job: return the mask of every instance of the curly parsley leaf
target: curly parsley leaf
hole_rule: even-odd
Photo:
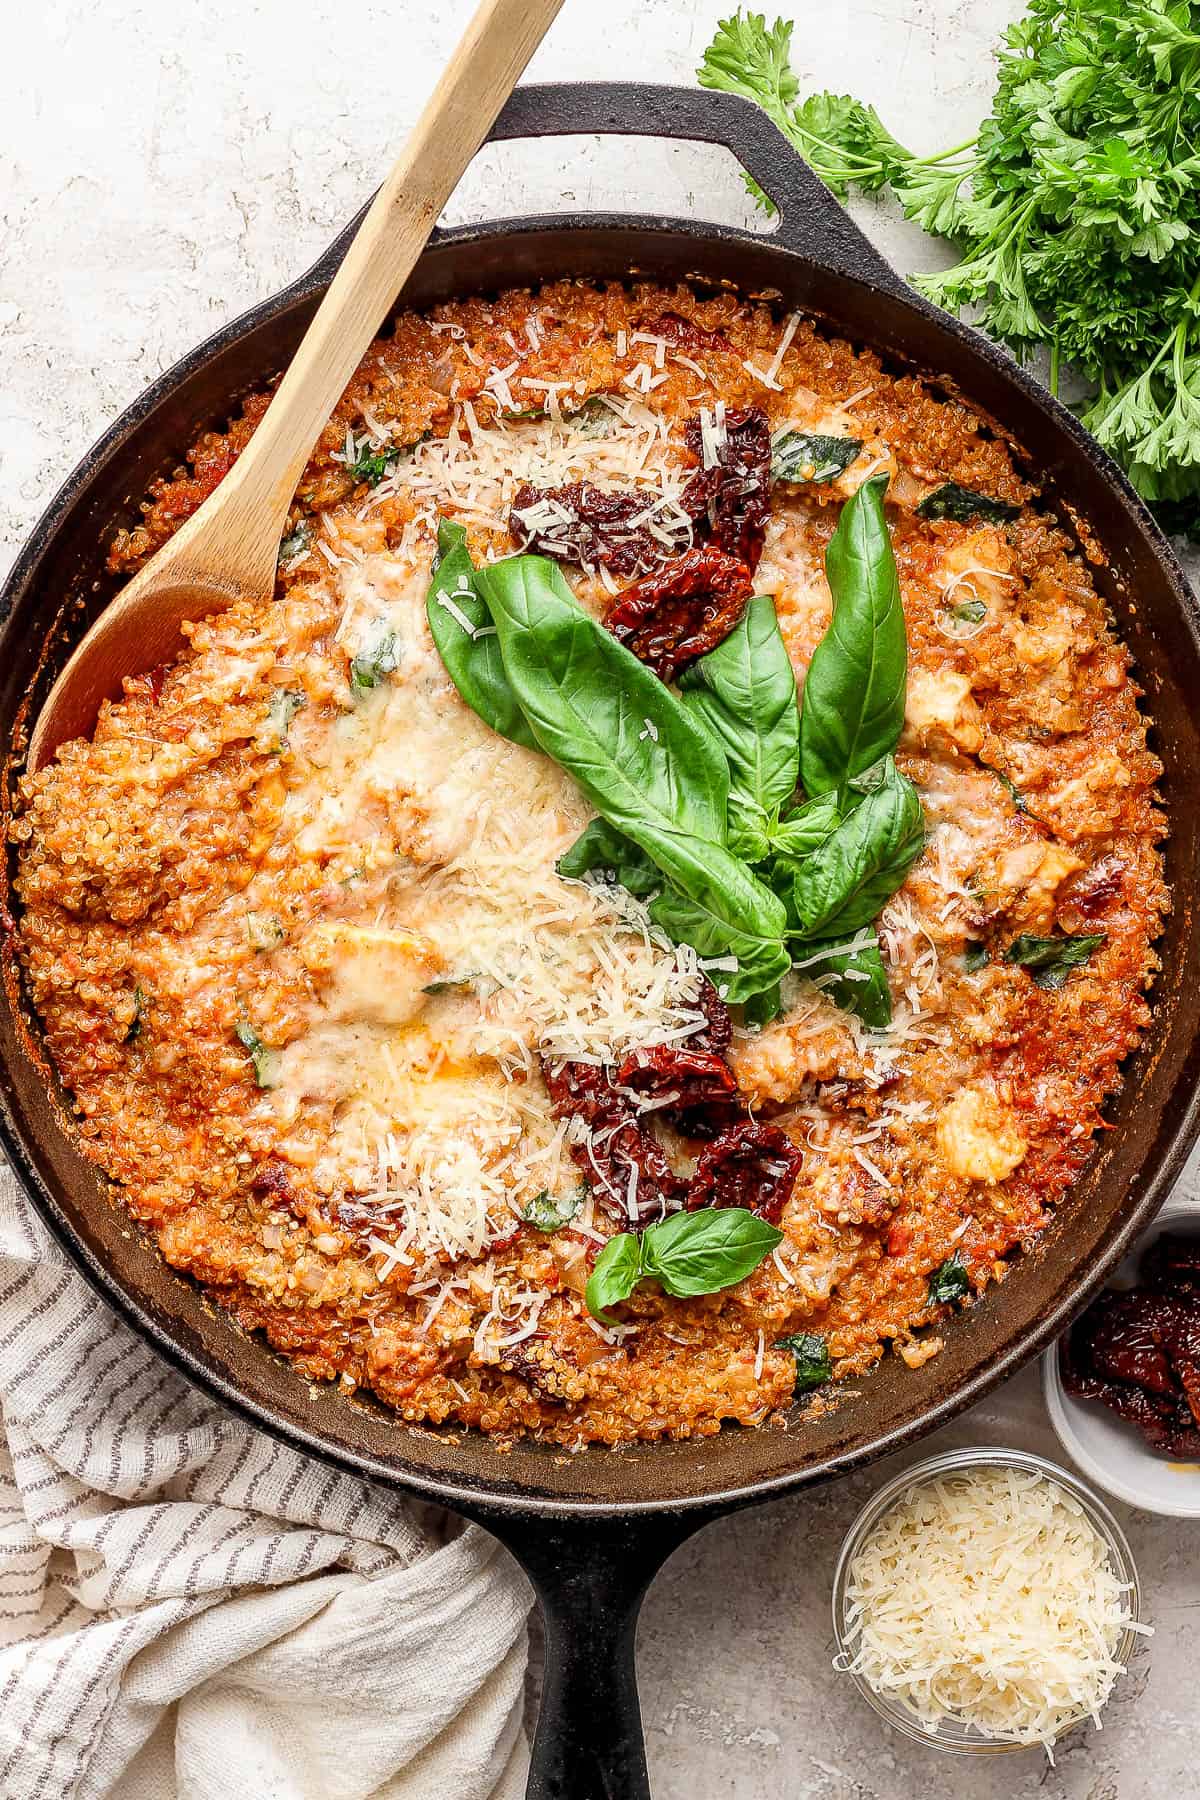
[[[923,158],[894,140],[873,109],[848,96],[820,92],[802,98],[790,61],[792,26],[743,11],[721,22],[698,71],[701,84],[738,93],[760,104],[836,195],[889,188],[906,215],[934,235],[952,240],[958,259],[950,268],[912,278],[921,292],[950,311],[977,308],[977,323],[1024,358],[1038,345],[1049,349],[1052,387],[1065,363],[1093,390],[1084,422],[1120,462],[1167,528],[1200,535],[1200,284],[1195,257],[1200,211],[1195,145],[1200,139],[1200,33],[1195,8],[1168,0],[1134,0],[1129,6],[1080,0],[1030,0],[1024,14],[1003,36],[991,109],[975,138]]]

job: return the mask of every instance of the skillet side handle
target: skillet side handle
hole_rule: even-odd
[[[913,292],[865,236],[840,203],[762,110],[740,96],[723,91],[630,82],[570,82],[519,85],[503,108],[485,142],[580,135],[649,137],[720,145],[729,150],[775,204],[779,220],[775,234],[760,234],[733,227],[714,228],[718,235],[733,242],[772,243],[845,274],[914,300]],[[340,264],[366,211],[364,206],[302,280],[302,286],[330,280]],[[644,221],[659,227],[676,222],[655,217]],[[436,244],[441,233],[435,229],[430,241]]]
[[[669,1556],[713,1515],[706,1512],[621,1520],[475,1514],[510,1549],[527,1572],[537,1592],[545,1629],[545,1661],[542,1697],[533,1747],[526,1800],[650,1800],[635,1664],[636,1627],[641,1604],[651,1582]]]
[[[498,116],[487,142],[579,134],[640,136],[714,144],[726,147],[777,207],[777,231],[765,240],[827,265],[839,272],[911,297],[911,291],[851,219],[845,209],[759,106],[739,95],[720,90],[631,82],[538,83],[517,87]],[[720,236],[762,243],[763,235],[725,226]]]

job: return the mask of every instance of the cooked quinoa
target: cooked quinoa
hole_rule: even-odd
[[[912,1366],[935,1354],[948,1305],[929,1302],[929,1275],[955,1255],[977,1295],[1034,1239],[1090,1155],[1103,1104],[1149,1016],[1144,996],[1165,906],[1157,777],[1133,678],[1084,560],[1045,515],[1002,441],[965,408],[816,328],[726,294],[564,283],[404,316],[368,353],[320,441],[296,495],[273,605],[239,605],[187,628],[188,647],[170,667],[130,681],[94,731],[25,783],[17,826],[20,952],[51,1055],[75,1104],[80,1140],[169,1260],[312,1377],[372,1389],[404,1417],[575,1444],[712,1433],[727,1419],[756,1426],[792,1401],[796,1362],[777,1340],[802,1331],[825,1339],[837,1378],[862,1374],[891,1346]],[[731,1057],[745,1107],[782,1127],[804,1154],[777,1250],[735,1288],[683,1301],[642,1286],[607,1327],[582,1302],[589,1269],[616,1225],[588,1199],[565,1229],[542,1233],[520,1218],[532,1199],[577,1187],[566,1122],[553,1116],[539,1058],[607,1060],[696,1030],[703,972],[651,929],[639,902],[556,874],[555,862],[593,815],[569,777],[543,757],[494,735],[461,701],[432,645],[424,612],[439,516],[462,522],[476,561],[512,553],[508,511],[522,481],[634,487],[668,520],[694,467],[682,423],[718,400],[810,432],[859,439],[862,451],[833,482],[775,488],[755,591],[771,593],[798,677],[831,618],[822,557],[844,499],[882,468],[910,643],[907,724],[897,759],[926,808],[927,847],[879,923],[895,1016],[887,1031],[868,1031],[800,971],[787,980],[785,1014],[759,1032],[737,1025]],[[199,505],[247,442],[267,403],[258,396],[224,434],[207,434],[112,547],[113,567],[132,571]],[[1019,933],[1103,934],[1102,946],[1056,990],[1002,957]],[[914,508],[947,481],[1020,507],[1011,523],[927,519]],[[624,578],[569,571],[578,598],[601,613]]]

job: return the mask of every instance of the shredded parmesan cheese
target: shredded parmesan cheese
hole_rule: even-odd
[[[847,1589],[846,1632],[854,1647],[841,1665],[862,1676],[871,1688],[909,1711],[932,1736],[946,1719],[998,1741],[1050,1746],[1069,1724],[1090,1717],[1096,1724],[1122,1666],[1115,1656],[1125,1629],[1149,1633],[1132,1618],[1127,1590],[1114,1572],[1107,1543],[1074,1495],[1039,1473],[1014,1467],[982,1468],[940,1475],[908,1489],[872,1528],[852,1561]]]

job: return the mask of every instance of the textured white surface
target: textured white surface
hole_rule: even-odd
[[[6,564],[59,480],[122,406],[192,343],[303,269],[372,189],[470,10],[466,0],[431,8],[400,0],[193,0],[185,8],[136,0],[9,0],[0,88],[0,559]],[[800,1500],[776,1503],[711,1527],[676,1557],[648,1599],[640,1639],[642,1681],[655,1800],[960,1800],[1043,1794],[1047,1800],[1154,1800],[1200,1794],[1195,1768],[1200,1621],[1197,1527],[1122,1509],[1157,1632],[1145,1664],[1108,1711],[1104,1732],[1078,1733],[1051,1772],[1037,1753],[962,1762],[901,1743],[844,1690],[830,1668],[829,1591],[837,1545],[854,1512],[892,1464]],[[966,136],[987,106],[990,48],[1016,0],[864,0],[863,5],[798,8],[795,66],[802,79],[873,98],[901,136],[924,148]],[[451,208],[454,219],[562,206],[628,205],[636,182],[637,206],[745,221],[747,205],[728,156],[702,148],[574,141],[503,148],[480,157]],[[629,77],[687,82],[723,8],[716,0],[569,0],[529,78]],[[926,1444],[1000,1441],[1058,1454],[1031,1370],[982,1407]],[[868,202],[857,215],[899,268],[929,266],[945,254]]]

